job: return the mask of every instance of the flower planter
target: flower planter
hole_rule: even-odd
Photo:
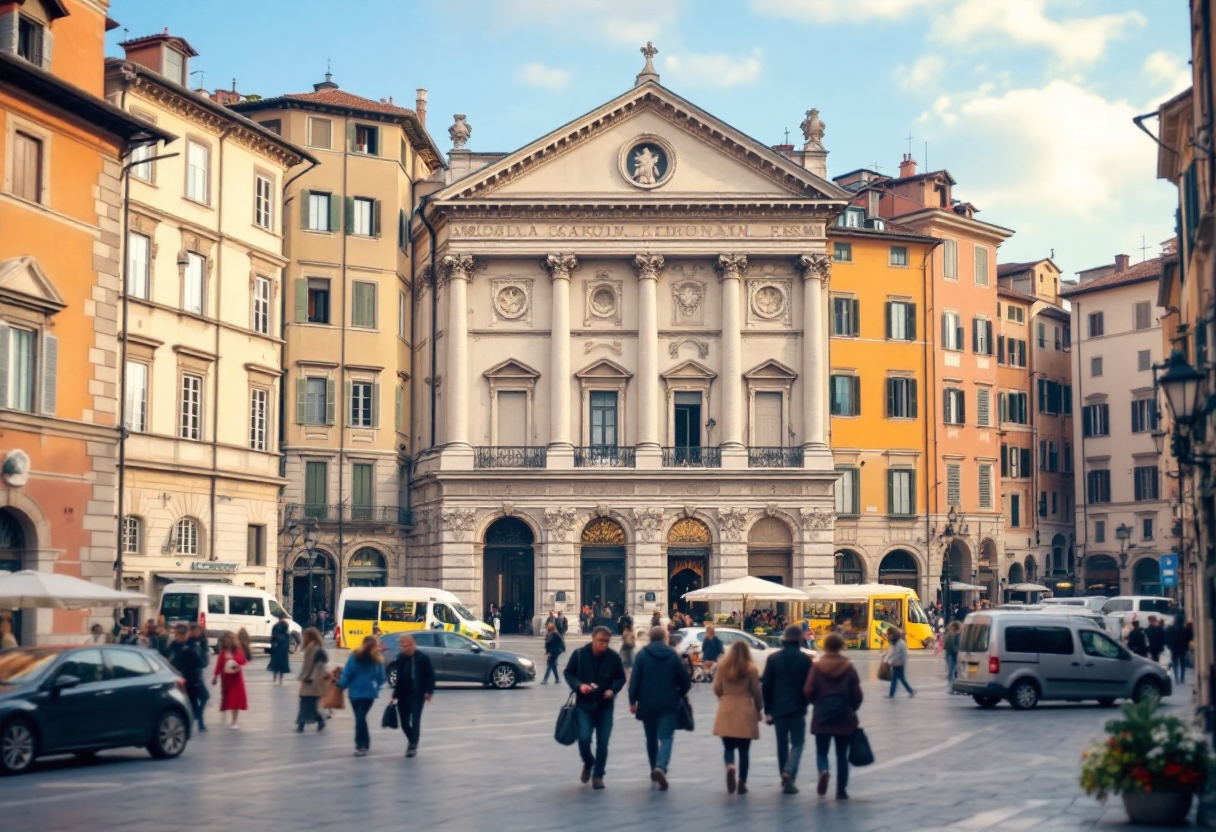
[[[1123,804],[1131,822],[1142,825],[1157,826],[1175,826],[1184,824],[1189,813],[1193,797],[1193,792],[1152,792],[1136,791],[1122,793]]]

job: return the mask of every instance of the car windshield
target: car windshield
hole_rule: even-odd
[[[0,684],[16,685],[36,681],[43,676],[60,653],[42,650],[13,650],[0,654]]]
[[[1107,613],[1124,612],[1133,610],[1133,602],[1129,599],[1113,599],[1106,602],[1103,606],[1103,611]]]
[[[460,617],[461,618],[467,621],[477,621],[476,617],[466,608],[462,605],[458,603],[453,603],[451,606]]]
[[[280,614],[287,615],[286,613],[280,605],[275,599],[268,599],[268,604],[271,615],[276,616]]]

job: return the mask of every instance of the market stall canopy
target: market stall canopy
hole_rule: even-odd
[[[986,592],[988,588],[984,586],[966,583],[958,581],[951,581],[951,591],[977,591]]]
[[[875,595],[887,595],[898,594],[904,591],[901,587],[883,584],[833,584],[831,585],[812,585],[805,588],[807,600],[824,603],[861,603],[867,601]]]
[[[748,576],[685,593],[682,598],[689,601],[713,602],[740,601],[745,607],[748,601],[808,601],[808,594],[798,589],[784,586],[758,577]]]
[[[1035,592],[1047,592],[1052,591],[1047,587],[1042,585],[1031,583],[1016,583],[1006,587],[1006,590],[1014,592],[1032,593]]]
[[[151,599],[146,595],[118,590],[67,575],[29,570],[19,572],[0,574],[0,609],[44,608],[49,609],[83,609],[108,606],[137,606],[150,603]]]

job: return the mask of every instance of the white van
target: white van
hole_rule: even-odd
[[[1130,622],[1134,615],[1143,627],[1148,627],[1148,618],[1151,614],[1161,620],[1164,627],[1168,627],[1173,624],[1176,611],[1176,606],[1170,598],[1159,596],[1117,596],[1106,600],[1103,606],[1103,613],[1120,616],[1125,624]]]
[[[460,633],[475,639],[494,640],[495,634],[492,627],[476,618],[454,594],[440,589],[424,587],[348,587],[342,590],[337,608],[337,627],[342,647],[356,647],[365,636],[372,634],[374,626],[378,626],[384,635],[424,629],[440,629]]]
[[[173,583],[166,587],[162,595],[160,613],[169,627],[178,622],[197,623],[203,627],[208,638],[213,641],[227,631],[238,632],[242,627],[248,632],[254,644],[269,647],[271,630],[277,622],[277,615],[286,613],[275,597],[262,589],[218,583]],[[302,639],[302,628],[288,617],[287,622],[290,632],[290,652],[296,652]]]

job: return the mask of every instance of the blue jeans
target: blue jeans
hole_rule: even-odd
[[[200,683],[198,687],[188,689],[187,693],[197,725],[200,730],[205,730],[204,717],[204,712],[209,695],[204,685]]]
[[[830,770],[828,755],[829,746],[834,737],[837,766],[837,793],[847,790],[849,767],[848,758],[852,735],[815,734],[817,767],[819,772],[826,772]]]
[[[773,724],[776,731],[778,764],[780,771],[788,774],[791,779],[796,779],[804,746],[807,729],[805,715],[774,718]]]
[[[957,664],[957,654],[946,652],[945,657],[948,672],[947,677],[947,685],[948,691],[952,691],[952,684],[956,674]]]
[[[1185,678],[1187,651],[1180,651],[1176,652],[1171,649],[1170,658],[1175,682],[1180,684],[1185,683]]]
[[[897,684],[902,684],[910,695],[914,694],[914,690],[907,681],[905,675],[905,666],[891,666],[891,679],[889,696],[893,698],[896,692]]]
[[[350,699],[351,705],[355,720],[355,744],[356,750],[366,750],[370,748],[370,735],[367,722],[367,716],[375,701],[374,699]]]
[[[548,682],[549,674],[552,673],[555,683],[560,683],[560,677],[557,666],[558,656],[548,656],[546,663],[546,670],[543,678],[543,682]]]
[[[670,762],[677,719],[675,711],[647,715],[642,720],[645,734],[647,755],[652,769],[656,768],[666,772]]]
[[[593,778],[604,778],[609,742],[613,726],[613,709],[604,709],[588,710],[580,707],[576,711],[578,727],[578,745],[581,758],[585,766],[591,767]],[[596,740],[594,757],[591,750],[591,743],[593,731]]]

